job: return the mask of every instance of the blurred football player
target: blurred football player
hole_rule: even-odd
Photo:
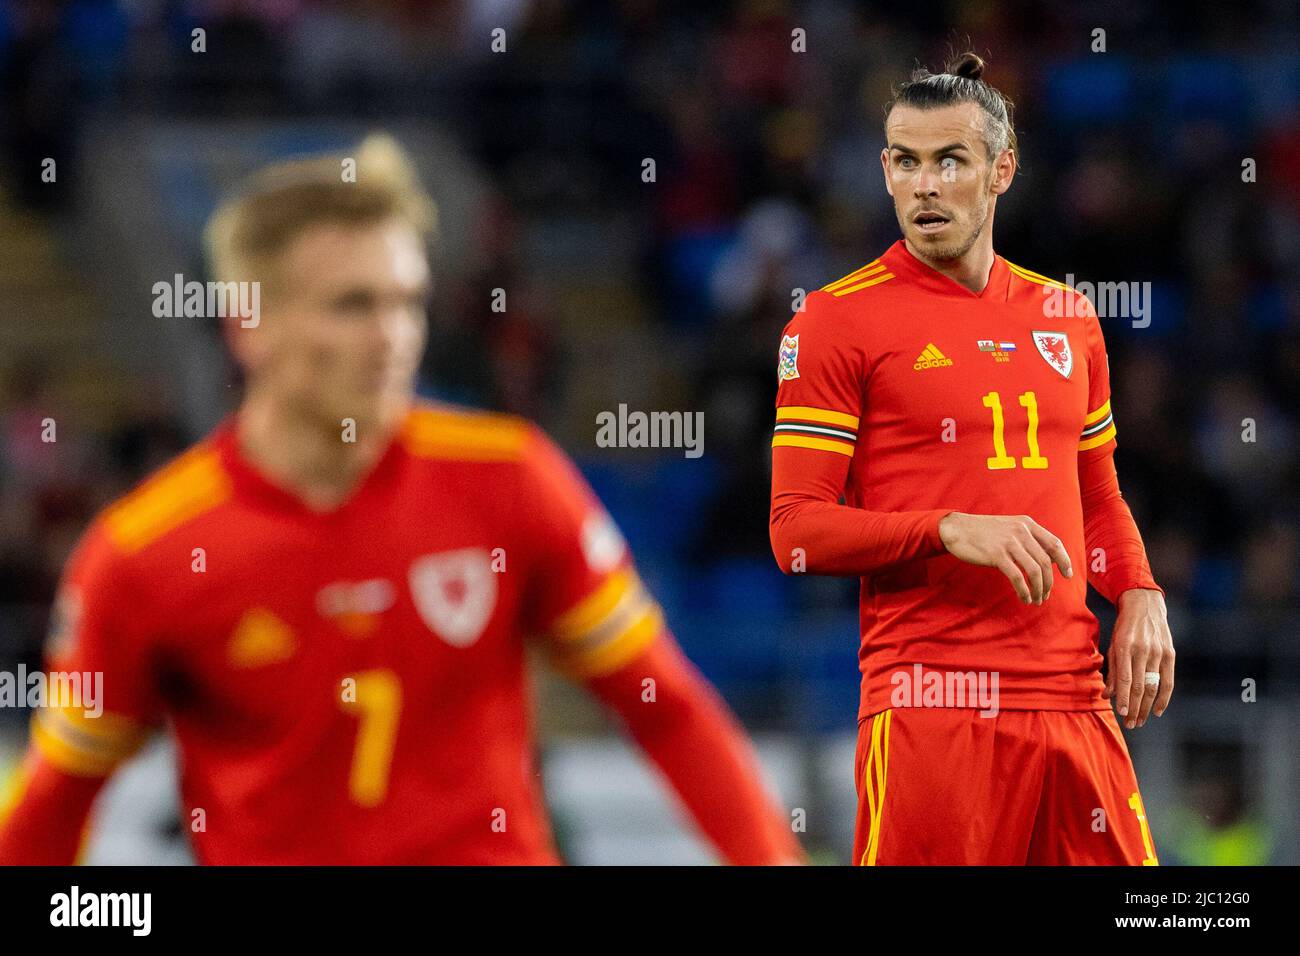
[[[621,719],[726,861],[739,864],[797,863],[802,854],[784,817],[764,792],[750,744],[717,695],[683,656],[636,572],[621,534],[570,462],[535,425],[517,418],[415,401],[414,387],[425,341],[431,278],[425,248],[434,210],[398,146],[375,136],[356,155],[356,181],[345,181],[341,156],[295,161],[266,169],[216,211],[205,236],[216,281],[260,283],[257,295],[230,298],[259,308],[227,315],[223,329],[247,382],[241,406],[220,428],[96,518],[69,562],[48,657],[50,671],[103,674],[102,716],[77,706],[43,708],[35,719],[20,787],[0,830],[0,864],[72,862],[93,800],[108,776],[165,718],[178,742],[185,825],[202,863],[537,864],[559,862],[543,806],[524,653],[530,636]]]

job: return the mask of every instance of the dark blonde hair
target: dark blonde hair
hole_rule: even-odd
[[[204,241],[211,277],[220,281],[267,279],[274,273],[274,261],[305,228],[320,223],[366,225],[397,219],[410,223],[423,237],[431,237],[436,227],[436,206],[420,184],[412,161],[396,141],[382,134],[367,137],[350,157],[355,159],[355,181],[343,180],[343,162],[349,154],[326,155],[278,163],[260,170],[216,209],[205,228]]]

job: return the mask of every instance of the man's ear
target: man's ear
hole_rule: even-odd
[[[888,194],[893,197],[892,185],[889,173],[889,153],[888,148],[882,148],[880,156],[882,169],[884,176],[886,189]]]
[[[993,195],[1001,195],[1008,191],[1017,169],[1017,164],[1013,149],[1008,148],[1003,150],[994,166],[991,188]]]

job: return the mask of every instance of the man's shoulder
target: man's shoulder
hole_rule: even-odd
[[[1093,311],[1092,304],[1085,295],[1064,281],[1058,280],[1011,262],[1005,258],[1001,257],[1009,272],[1008,301],[1021,300],[1032,303],[1035,308],[1043,308],[1043,299],[1055,296],[1064,303],[1067,299],[1072,301],[1068,309],[1063,305],[1061,314],[1086,316]]]
[[[527,419],[515,415],[490,411],[456,404],[422,400],[414,405],[401,426],[398,438],[405,450],[415,458],[428,461],[502,463],[515,463],[526,460],[541,430]]]
[[[817,329],[840,335],[858,336],[889,327],[888,316],[898,310],[900,303],[900,293],[905,293],[909,285],[890,265],[887,253],[809,293],[800,312],[796,316],[798,325],[811,331]]]
[[[823,305],[834,307],[839,303],[861,304],[876,295],[868,290],[877,290],[898,278],[881,256],[871,261],[847,274],[825,285],[810,295],[810,299],[816,297]]]
[[[522,416],[439,402],[422,401],[413,407],[402,426],[399,439],[416,466],[409,472],[412,486],[435,489],[432,494],[457,496],[463,509],[483,509],[493,522],[515,521],[523,512],[512,503],[524,501],[524,511],[543,509],[558,499],[567,503],[575,496],[582,498],[580,471],[558,443],[534,422]]]
[[[874,350],[877,338],[898,324],[893,320],[903,306],[897,293],[907,286],[889,266],[886,257],[880,257],[821,287],[808,293],[801,307],[787,323],[782,344],[782,362],[788,365],[798,361],[798,348],[818,350]]]
[[[134,555],[145,551],[176,530],[220,510],[232,500],[233,484],[213,438],[209,436],[186,450],[146,477],[127,493],[111,503],[99,514],[92,525],[92,532],[99,532],[107,544],[122,555]]]

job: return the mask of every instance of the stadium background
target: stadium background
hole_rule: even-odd
[[[807,817],[806,844],[822,862],[845,862],[851,841],[853,724],[857,696],[855,581],[784,579],[770,556],[766,521],[776,346],[794,288],[816,288],[873,258],[898,236],[877,163],[882,102],[917,60],[939,69],[955,45],[986,56],[989,80],[1015,99],[1025,167],[999,208],[996,247],[1011,260],[1055,277],[1153,283],[1151,326],[1104,319],[1114,384],[1121,482],[1168,598],[1178,657],[1178,690],[1168,715],[1127,736],[1164,863],[1300,862],[1300,649],[1300,448],[1300,57],[1294,6],[1284,1],[1158,6],[1149,2],[854,4],[837,0],[689,3],[484,0],[461,2],[10,1],[0,6],[0,646],[0,670],[36,666],[55,580],[70,547],[94,511],[213,425],[236,395],[231,369],[210,323],[152,317],[152,283],[202,275],[198,233],[217,196],[244,172],[273,157],[348,146],[373,129],[393,131],[416,155],[443,214],[424,393],[537,418],[577,460],[624,530],[683,645],[756,735],[772,785]],[[548,789],[563,846],[573,862],[696,862],[710,859],[648,771],[581,694],[547,678],[540,690]],[[161,742],[120,777],[101,804],[90,861],[186,861],[167,749]],[[705,412],[705,455],[596,448],[594,415],[618,407]],[[27,712],[0,709],[0,778],[19,751]],[[793,28],[807,29],[808,53],[790,53]],[[489,51],[493,28],[506,29],[508,53]],[[58,442],[39,441],[43,418],[57,420]],[[656,158],[658,182],[641,182],[642,158]],[[508,312],[489,310],[494,288],[508,290]],[[57,160],[57,183],[40,181],[44,158]],[[205,29],[207,53],[190,52],[194,28]],[[1106,30],[1107,53],[1091,52],[1094,28]],[[1244,158],[1257,161],[1258,182],[1242,182]],[[1257,441],[1242,441],[1242,419],[1256,421]],[[1257,701],[1243,702],[1244,680],[1255,681]]]

